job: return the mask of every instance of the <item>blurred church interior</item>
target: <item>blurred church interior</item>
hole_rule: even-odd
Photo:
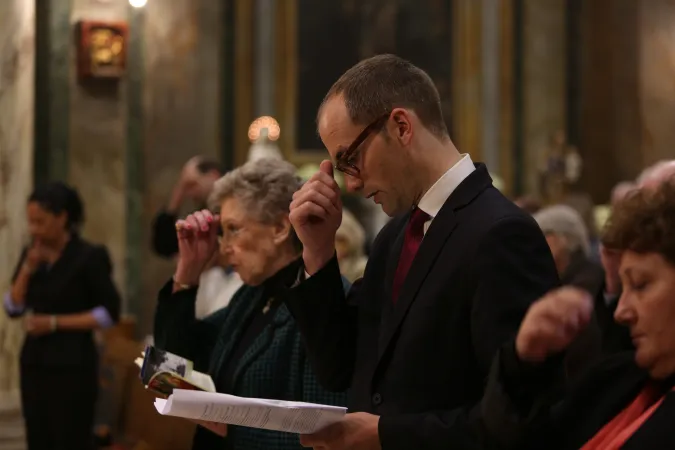
[[[316,132],[315,113],[326,91],[344,71],[363,58],[382,53],[396,53],[428,71],[441,93],[444,116],[456,146],[475,160],[485,162],[499,188],[513,200],[529,198],[541,204],[567,202],[579,208],[596,229],[602,226],[613,185],[636,177],[645,166],[675,156],[675,1],[659,0],[335,0],[1,0],[0,7],[0,289],[6,292],[22,248],[27,242],[25,201],[35,185],[48,180],[65,180],[79,190],[88,211],[83,236],[108,248],[114,267],[114,279],[123,299],[123,318],[117,326],[101,334],[101,394],[97,424],[126,448],[173,450],[190,448],[192,426],[177,419],[158,417],[132,363],[151,331],[156,292],[172,273],[173,262],[153,254],[149,235],[154,214],[166,203],[185,162],[197,154],[213,158],[229,169],[261,155],[275,154],[297,165],[300,173],[310,174],[327,154]],[[0,311],[0,450],[25,449],[18,390],[18,353],[23,334],[21,321],[11,321]],[[370,237],[384,221],[371,203],[345,196]]]

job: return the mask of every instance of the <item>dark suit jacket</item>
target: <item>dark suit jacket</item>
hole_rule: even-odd
[[[595,363],[602,357],[602,331],[600,327],[600,319],[596,311],[587,327],[575,340],[569,347],[565,360],[567,378],[573,380],[582,375]],[[567,286],[574,286],[586,290],[592,297],[602,296],[604,285],[604,271],[601,265],[587,257],[581,250],[571,255],[570,262],[567,268],[561,276],[561,284]]]
[[[613,355],[602,360],[571,388],[562,402],[555,402],[547,383],[531,383],[530,379],[551,380],[555,369],[551,366],[532,367],[517,361],[513,345],[506,345],[495,360],[483,405],[484,416],[489,434],[503,445],[499,448],[519,450],[529,449],[576,450],[580,448],[618,414],[633,401],[649,380],[648,373],[635,365],[633,352],[625,352]],[[675,416],[675,392],[669,390],[673,386],[675,379],[671,379],[661,383],[666,396],[664,401],[653,414],[625,443],[621,450],[675,449],[675,428],[672,421]]]
[[[275,312],[271,324],[265,327],[238,361],[232,361],[234,350],[250,318],[267,300],[263,287],[244,286],[236,292],[228,306],[201,320],[195,319],[196,288],[172,293],[173,282],[169,281],[159,293],[159,300],[155,316],[154,342],[158,347],[192,360],[195,369],[210,374],[217,384],[221,373],[230,363],[235,365],[233,385],[226,393],[240,396],[300,401],[336,405],[345,405],[346,394],[328,392],[320,386],[306,356],[297,327],[286,306],[282,304]],[[250,449],[291,450],[301,449],[298,436],[293,434],[245,427],[230,426],[226,440],[205,429],[198,427],[192,449],[221,449],[246,450]]]
[[[492,358],[502,344],[514,336],[529,305],[559,283],[556,269],[545,239],[535,221],[493,187],[485,166],[479,164],[476,170],[457,187],[432,222],[420,247],[394,307],[391,299],[392,283],[403,241],[408,215],[392,219],[377,237],[362,280],[354,285],[346,298],[342,290],[338,265],[335,258],[319,271],[289,292],[287,303],[299,326],[319,381],[330,390],[341,390],[350,387],[349,406],[351,411],[363,411],[380,415],[379,435],[384,450],[424,448],[477,448],[480,434],[473,420],[472,408],[481,398]]]
[[[568,267],[560,277],[562,285],[569,285],[578,287],[584,289],[593,295],[598,292],[601,292],[604,285],[604,271],[601,265],[587,257],[581,250],[571,255]]]
[[[69,314],[85,312],[99,306],[105,307],[114,321],[119,318],[120,308],[120,297],[111,277],[112,266],[106,247],[93,245],[75,235],[67,244],[58,260],[49,268],[44,264],[31,277],[25,299],[25,307],[37,314]],[[91,331],[61,331],[37,337],[27,336],[22,350],[21,361],[22,365],[54,366],[90,366],[96,364],[98,357]],[[27,252],[24,250],[14,275],[15,280]]]

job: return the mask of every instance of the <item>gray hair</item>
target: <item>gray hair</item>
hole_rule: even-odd
[[[342,215],[342,222],[336,233],[336,236],[344,238],[348,243],[350,251],[356,256],[362,256],[364,252],[366,238],[365,231],[363,227],[355,216],[348,210],[343,208]]]
[[[636,182],[640,188],[653,184],[652,185],[660,184],[675,175],[675,160],[661,160],[656,163],[644,169],[638,177]]]
[[[554,205],[543,209],[534,214],[533,216],[545,234],[553,234],[563,236],[567,244],[568,251],[572,253],[581,249],[587,257],[590,253],[590,248],[589,233],[580,214],[574,209],[566,205]]]
[[[216,181],[209,199],[209,207],[214,210],[218,210],[223,202],[229,198],[236,198],[246,210],[250,212],[255,219],[265,223],[275,223],[284,215],[288,215],[293,195],[301,186],[301,180],[296,175],[296,168],[291,163],[274,158],[264,158],[251,161],[231,171]]]

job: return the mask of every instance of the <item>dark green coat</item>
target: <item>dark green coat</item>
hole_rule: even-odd
[[[264,288],[244,286],[236,292],[228,306],[201,320],[195,319],[196,289],[186,290],[172,294],[172,283],[168,282],[160,292],[156,311],[154,335],[156,346],[194,361],[195,370],[209,373],[216,383],[219,373],[226,365],[236,342],[240,338],[248,318],[268,300],[263,297]],[[289,400],[335,405],[346,405],[346,393],[330,393],[320,387],[311,368],[297,327],[288,309],[283,303],[277,309],[271,325],[267,326],[237,363],[234,375],[234,389],[228,393],[236,396]],[[223,439],[205,429],[198,427],[192,450],[230,449],[235,450],[301,450],[298,435],[236,426],[228,426],[228,438]]]

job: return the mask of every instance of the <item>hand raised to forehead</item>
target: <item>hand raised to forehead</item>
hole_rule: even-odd
[[[303,245],[303,258],[306,270],[311,274],[317,271],[331,259],[335,251],[335,235],[341,223],[342,215],[342,207],[341,192],[337,183],[333,177],[333,167],[331,161],[325,160],[320,164],[320,170],[311,177],[294,195],[290,207],[289,219]]]
[[[184,219],[176,222],[176,226],[179,248],[179,259],[175,276],[177,282],[184,284],[197,284],[200,276],[206,266],[218,249],[218,241],[219,217],[207,210],[200,210],[189,215]]]

